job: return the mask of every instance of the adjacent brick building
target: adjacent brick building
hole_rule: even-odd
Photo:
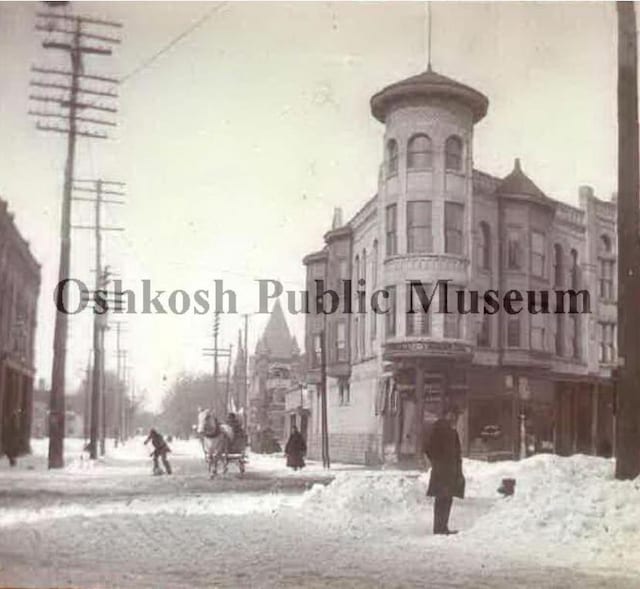
[[[316,279],[342,293],[342,279],[352,279],[354,313],[308,314],[306,324],[307,380],[311,388],[310,456],[320,455],[320,337],[326,332],[330,447],[332,460],[372,463],[414,459],[422,431],[433,421],[444,404],[455,403],[463,412],[458,426],[466,455],[518,456],[522,450],[610,454],[614,440],[612,375],[616,362],[616,204],[597,198],[589,187],[580,187],[578,208],[549,197],[526,175],[517,159],[509,176],[500,179],[473,168],[473,126],[487,114],[488,100],[480,92],[429,70],[385,88],[371,98],[372,116],[385,125],[378,191],[346,224],[337,213],[322,250],[306,255],[307,288],[314,293]],[[584,289],[590,294],[591,313],[481,314],[408,313],[409,280],[431,285],[447,280],[451,291],[527,290]],[[378,288],[389,293],[389,313],[375,314],[368,299]],[[356,285],[366,292],[366,313],[357,313]]]
[[[10,451],[10,445],[17,454],[28,452],[32,417],[34,365],[34,348],[37,319],[37,302],[40,285],[40,268],[30,251],[28,244],[19,233],[6,202],[0,199],[0,454]]]

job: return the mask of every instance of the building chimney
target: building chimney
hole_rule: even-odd
[[[335,209],[334,207],[334,212],[332,224],[332,230],[338,229],[339,228],[343,226],[343,215],[342,208],[338,207],[336,207]]]
[[[593,187],[588,185],[583,185],[579,187],[579,197],[580,199],[593,198],[594,194]]]

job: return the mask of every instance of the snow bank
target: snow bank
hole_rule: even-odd
[[[489,496],[503,477],[509,476],[516,479],[515,495],[497,501],[489,512],[480,518],[468,533],[469,540],[512,549],[520,549],[524,552],[534,549],[552,559],[561,545],[563,559],[582,561],[596,559],[599,566],[605,562],[619,566],[640,566],[640,556],[636,550],[640,545],[640,478],[633,481],[617,481],[613,479],[614,463],[610,460],[579,455],[566,458],[550,455],[539,455],[517,463],[506,463],[491,465],[475,465],[468,469],[470,484],[469,494]]]
[[[425,479],[416,472],[411,474],[387,471],[379,472],[354,472],[337,473],[336,478],[327,486],[318,483],[305,493],[299,509],[305,520],[329,527],[341,533],[345,532],[354,538],[362,539],[371,536],[379,537],[381,533],[401,534],[406,537],[407,526],[411,526],[418,515],[423,519],[428,510]]]
[[[613,461],[580,455],[566,458],[550,455],[539,455],[519,462],[487,463],[465,459],[464,469],[467,482],[467,504],[454,506],[453,520],[471,504],[480,505],[479,517],[460,526],[461,532],[456,541],[476,550],[495,551],[528,559],[533,555],[550,563],[610,566],[634,569],[640,566],[640,480],[621,482],[613,479]],[[406,538],[406,524],[411,521],[431,515],[430,500],[425,497],[429,475],[424,473],[383,471],[372,473],[340,473],[329,486],[316,485],[306,493],[300,508],[331,526],[345,525],[352,529],[379,524]],[[515,496],[505,498],[496,493],[502,478],[516,478]]]

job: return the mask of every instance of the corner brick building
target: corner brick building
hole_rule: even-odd
[[[578,208],[547,196],[526,174],[518,159],[508,177],[497,178],[473,168],[473,127],[487,114],[488,100],[482,93],[430,70],[384,88],[370,99],[372,115],[384,125],[383,156],[377,193],[345,224],[337,211],[322,249],[305,257],[308,291],[315,293],[315,280],[323,280],[326,287],[342,293],[342,280],[353,280],[354,313],[308,314],[305,334],[307,382],[311,390],[310,457],[320,457],[320,338],[326,333],[328,420],[331,460],[367,463],[414,461],[422,432],[436,418],[443,404],[454,403],[463,411],[458,426],[466,456],[516,457],[525,452],[588,453],[610,454],[614,441],[612,376],[616,362],[616,202],[598,199],[589,187],[580,187]],[[447,280],[451,291],[522,291],[587,290],[592,313],[506,314],[437,313],[438,293],[429,312],[408,313],[408,281],[432,285]],[[356,284],[363,284],[368,298],[378,288],[389,292],[389,313],[356,313]]]
[[[40,267],[31,253],[28,244],[20,234],[14,222],[14,216],[8,210],[7,203],[0,198],[0,455],[6,452],[10,444],[18,454],[29,452],[29,444],[33,406],[34,350],[37,319],[37,302],[40,286]]]

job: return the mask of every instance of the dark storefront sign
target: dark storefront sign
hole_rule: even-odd
[[[472,348],[468,345],[457,342],[423,341],[406,341],[402,342],[388,343],[385,346],[384,357],[421,356],[441,356],[458,358],[463,357],[471,358],[472,354]]]

